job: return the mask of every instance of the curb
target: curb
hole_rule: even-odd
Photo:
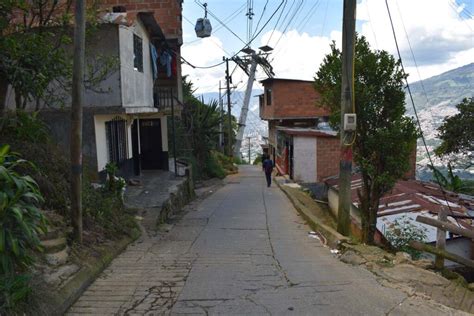
[[[136,240],[141,236],[141,232],[136,229],[131,237],[125,237],[118,241],[112,246],[108,247],[101,251],[100,257],[88,262],[64,285],[57,291],[50,292],[48,297],[41,297],[37,298],[42,306],[41,311],[37,311],[33,314],[56,315],[64,315],[70,307],[98,277],[112,261],[114,259],[124,251],[127,246]],[[27,314],[31,312],[30,310]]]
[[[316,216],[311,212],[310,208],[319,208],[318,204],[315,201],[313,205],[307,205],[303,203],[280,183],[280,182],[274,179],[274,181],[278,186],[285,194],[292,203],[293,205],[310,226],[310,227],[316,231],[320,231],[326,238],[329,246],[333,248],[337,248],[341,244],[349,241],[349,238],[342,235],[336,231],[336,230],[324,223]]]

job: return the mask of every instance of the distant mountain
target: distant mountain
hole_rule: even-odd
[[[474,96],[474,63],[466,65],[427,79],[410,84],[412,95],[428,148],[431,153],[441,143],[437,136],[437,129],[442,123],[445,117],[453,115],[457,113],[456,105],[464,98]],[[420,138],[418,143],[417,158],[417,168],[418,176],[423,179],[430,177],[430,173],[426,166],[429,162],[428,156]],[[411,101],[407,92],[406,94],[407,114],[412,116],[414,113]],[[467,172],[461,172],[459,175],[465,178],[472,178],[474,174]],[[433,156],[435,165],[443,165],[442,161]]]

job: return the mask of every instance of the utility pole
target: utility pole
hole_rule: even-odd
[[[251,138],[250,136],[246,137],[248,138],[248,152],[249,160],[249,164],[251,164],[251,144],[250,142]]]
[[[75,6],[74,48],[73,72],[72,91],[71,122],[70,149],[71,175],[71,217],[75,242],[82,244],[82,232],[83,228],[82,221],[82,111],[83,105],[84,85],[83,81],[84,77],[85,49],[85,0],[77,0]]]
[[[219,106],[220,112],[219,131],[219,148],[223,153],[224,151],[223,132],[223,102],[221,92],[221,82],[219,79]]]
[[[352,144],[353,132],[345,131],[344,124],[344,119],[345,113],[354,113],[354,70],[355,32],[356,0],[344,0],[343,23],[342,52],[342,77],[341,100],[341,127],[340,132],[341,146],[339,182],[339,193],[338,222],[337,229],[339,233],[348,236],[350,232],[350,227],[351,191],[352,159]]]
[[[225,58],[223,58],[226,63],[226,76],[227,96],[228,120],[228,136],[227,149],[227,153],[229,157],[232,157],[232,129],[231,108],[231,94],[230,89],[231,77],[229,74],[229,59],[224,57]]]
[[[236,137],[235,147],[234,148],[234,157],[240,157],[240,150],[243,138],[246,122],[251,94],[257,66],[257,55],[253,52],[251,56],[251,67],[249,73],[248,81],[244,98],[244,102],[241,111],[239,119],[238,130]]]

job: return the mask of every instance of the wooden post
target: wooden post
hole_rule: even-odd
[[[445,250],[446,242],[446,230],[443,229],[439,227],[437,229],[437,234],[436,247],[440,250],[444,251]],[[436,255],[435,262],[435,268],[439,270],[443,269],[444,267],[444,257],[440,256],[441,255]],[[447,214],[445,208],[441,208],[438,214],[438,221],[446,222],[447,220]]]
[[[352,146],[347,144],[351,142],[350,139],[352,135],[344,131],[344,113],[353,113],[354,89],[353,90],[354,72],[354,66],[353,68],[355,45],[355,27],[356,5],[356,0],[344,0],[342,49],[342,77],[341,100],[341,129],[340,127],[341,148],[339,182],[339,195],[338,218],[337,231],[343,235],[348,236],[350,232],[350,211],[352,202],[351,197],[352,154]]]
[[[82,243],[82,231],[83,227],[82,222],[82,113],[83,105],[84,83],[85,37],[85,0],[77,0],[75,4],[74,52],[72,90],[71,123],[70,161],[71,165],[71,218],[73,229],[74,238],[78,243]]]
[[[459,263],[468,267],[474,268],[474,261],[472,260],[467,259],[455,254],[447,252],[448,251],[438,249],[438,248],[416,241],[412,241],[409,243],[410,247],[411,247],[417,250],[431,253],[437,255],[435,256],[440,256],[444,257],[444,258],[454,262]]]
[[[228,58],[224,58],[224,59],[226,63],[226,82],[227,94],[228,124],[228,138],[227,149],[227,153],[229,157],[232,157],[232,125],[231,104],[230,85],[231,77],[229,73],[229,60]]]

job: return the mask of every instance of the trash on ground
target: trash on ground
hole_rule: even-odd
[[[341,252],[337,249],[332,249],[329,251],[333,254],[338,254]]]
[[[143,218],[142,216],[135,216],[135,219],[140,221],[144,219]]]

